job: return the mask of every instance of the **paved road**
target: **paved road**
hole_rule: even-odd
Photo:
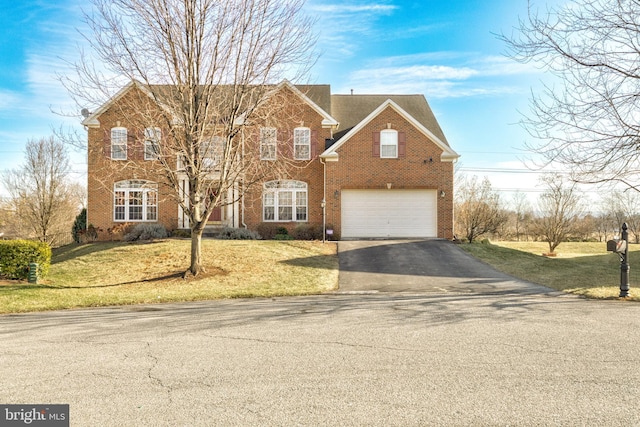
[[[0,403],[70,403],[72,426],[227,426],[300,425],[357,426],[488,425],[640,425],[640,304],[613,301],[599,302],[552,294],[505,277],[473,277],[470,271],[460,279],[463,289],[368,293],[356,290],[316,297],[239,300],[111,308],[0,316]],[[471,283],[496,289],[473,293]],[[440,276],[455,283],[455,273]]]

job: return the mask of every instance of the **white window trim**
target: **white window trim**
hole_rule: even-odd
[[[398,158],[398,131],[391,129],[385,129],[380,132],[380,158]],[[389,155],[384,155],[384,147],[395,147],[395,154],[391,156]]]
[[[115,127],[110,129],[110,142],[111,160],[127,160],[127,141],[128,135],[127,128],[123,127]],[[117,146],[120,147],[120,152],[124,153],[124,157],[114,157],[116,150],[113,149]],[[124,135],[124,138],[121,136]],[[120,135],[117,134],[120,133]]]
[[[277,160],[277,129],[270,127],[264,127],[260,129],[260,160]],[[266,132],[273,132],[273,137],[268,139]],[[266,148],[269,148],[269,154],[273,153],[274,154],[265,157]]]
[[[215,136],[202,143],[202,148],[204,151],[201,156],[203,169],[208,172],[220,172],[224,153],[225,139],[220,136]]]
[[[157,127],[150,127],[144,129],[144,160],[157,160],[159,157],[159,146],[161,139],[161,129]],[[157,148],[153,148],[154,144]]]
[[[263,205],[262,209],[264,222],[308,222],[309,215],[308,208],[308,187],[307,183],[300,181],[269,181],[264,184],[263,195]],[[291,204],[281,207],[291,207],[291,219],[280,219],[280,206],[279,204],[280,194],[286,192],[291,192]],[[266,207],[273,207],[273,219],[268,219],[266,213]],[[267,195],[273,195],[273,205],[266,205],[266,199]],[[304,208],[304,219],[298,219],[298,208]],[[298,204],[298,194],[305,194],[301,204]]]
[[[158,210],[158,195],[157,184],[151,181],[137,180],[125,180],[114,183],[113,218],[114,222],[157,222],[159,213]],[[130,202],[133,199],[129,195],[134,192],[142,192],[142,200],[140,205],[131,205]],[[134,206],[140,206],[141,212],[141,219],[136,218],[134,219],[131,218],[131,208]],[[123,217],[118,219],[117,208],[123,208]],[[149,215],[149,208],[155,208],[153,215]],[[118,204],[119,199],[123,200],[125,204]],[[123,193],[121,196],[117,193]]]
[[[299,127],[294,129],[294,160],[310,160],[311,156],[311,132],[310,128],[304,127]],[[307,147],[307,152],[306,156],[298,156],[298,147]]]

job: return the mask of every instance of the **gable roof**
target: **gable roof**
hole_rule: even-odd
[[[284,87],[288,88],[323,117],[322,126],[337,127],[338,123],[328,112],[331,108],[331,97],[329,85],[293,85],[287,79],[276,85],[271,85],[271,91],[275,92]],[[130,90],[135,87],[139,89],[153,100],[154,96],[148,88],[143,84],[135,80],[130,82],[119,90],[118,92],[82,121],[82,125],[89,127],[97,127],[100,125],[98,117],[121,98]],[[161,98],[170,98],[174,96],[171,85],[152,85],[157,96]],[[228,91],[230,86],[221,85],[217,90]]]
[[[332,100],[332,113],[344,126],[343,130],[334,135],[337,142],[323,152],[320,157],[336,160],[337,156],[336,150],[340,147],[378,115],[388,108],[393,109],[443,150],[441,161],[455,161],[459,156],[449,145],[435,117],[423,95],[333,95]],[[399,104],[403,104],[405,108]]]
[[[390,99],[408,114],[433,133],[439,140],[448,145],[446,138],[435,117],[424,95],[388,95],[376,94],[374,95],[332,95],[331,99],[332,103],[332,114],[340,123],[341,130],[334,135],[334,139],[338,140],[348,133],[351,129],[366,118],[369,114],[375,110],[386,101]]]
[[[128,91],[134,87],[138,88],[151,97],[151,94],[137,81],[133,80],[123,87],[114,95],[106,102],[93,112],[88,115],[81,123],[83,125],[89,127],[99,127],[100,125],[98,118],[104,112],[112,105],[125,95]]]
[[[331,95],[329,85],[294,85],[286,79],[280,83],[272,86],[274,92],[286,87],[298,96],[323,117],[322,123],[323,127],[339,128],[334,134],[335,143],[321,154],[322,158],[337,160],[336,150],[375,117],[387,108],[392,108],[443,150],[442,161],[455,161],[459,156],[449,145],[424,95]],[[130,90],[135,87],[153,99],[153,94],[140,82],[132,81],[81,122],[88,127],[96,127],[100,125],[98,117]],[[171,92],[170,86],[157,85],[166,92]]]
[[[329,112],[331,105],[330,85],[293,85],[286,79],[275,88],[278,90],[283,87],[287,87],[302,99],[309,105],[319,114],[323,117],[322,124],[323,127],[337,127],[339,123]],[[324,105],[324,109],[321,105]]]
[[[326,112],[331,114],[331,89],[329,84],[325,84],[323,85],[295,85],[296,88],[307,97],[320,108]]]

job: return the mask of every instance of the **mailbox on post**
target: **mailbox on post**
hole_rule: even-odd
[[[614,240],[608,240],[607,243],[607,251],[611,252],[620,253],[624,253],[626,250],[626,241],[624,240],[612,239]]]
[[[620,271],[620,297],[629,297],[629,275],[630,267],[628,261],[628,227],[626,222],[622,224],[621,231],[621,239],[616,239],[607,241],[607,251],[619,254],[621,264]]]

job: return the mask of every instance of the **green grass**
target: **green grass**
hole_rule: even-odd
[[[474,243],[461,245],[461,248],[498,269],[515,277],[546,286],[550,288],[591,298],[606,299],[619,298],[620,262],[618,255],[606,252],[606,243],[563,243],[556,249],[557,257],[543,257],[542,253],[548,252],[548,244],[539,242],[495,242],[491,244]],[[629,262],[631,267],[630,276],[630,299],[640,301],[639,282],[636,268],[640,268],[640,245],[630,245]]]
[[[14,281],[0,281],[0,313],[7,313],[87,307],[162,302],[188,301],[246,297],[266,297],[317,294],[336,289],[338,276],[338,263],[335,243],[296,241],[243,241],[203,240],[202,245],[206,273],[184,280],[181,275],[189,266],[190,240],[171,239],[152,243],[134,243],[112,242],[65,246],[54,251],[49,275],[37,284]]]

